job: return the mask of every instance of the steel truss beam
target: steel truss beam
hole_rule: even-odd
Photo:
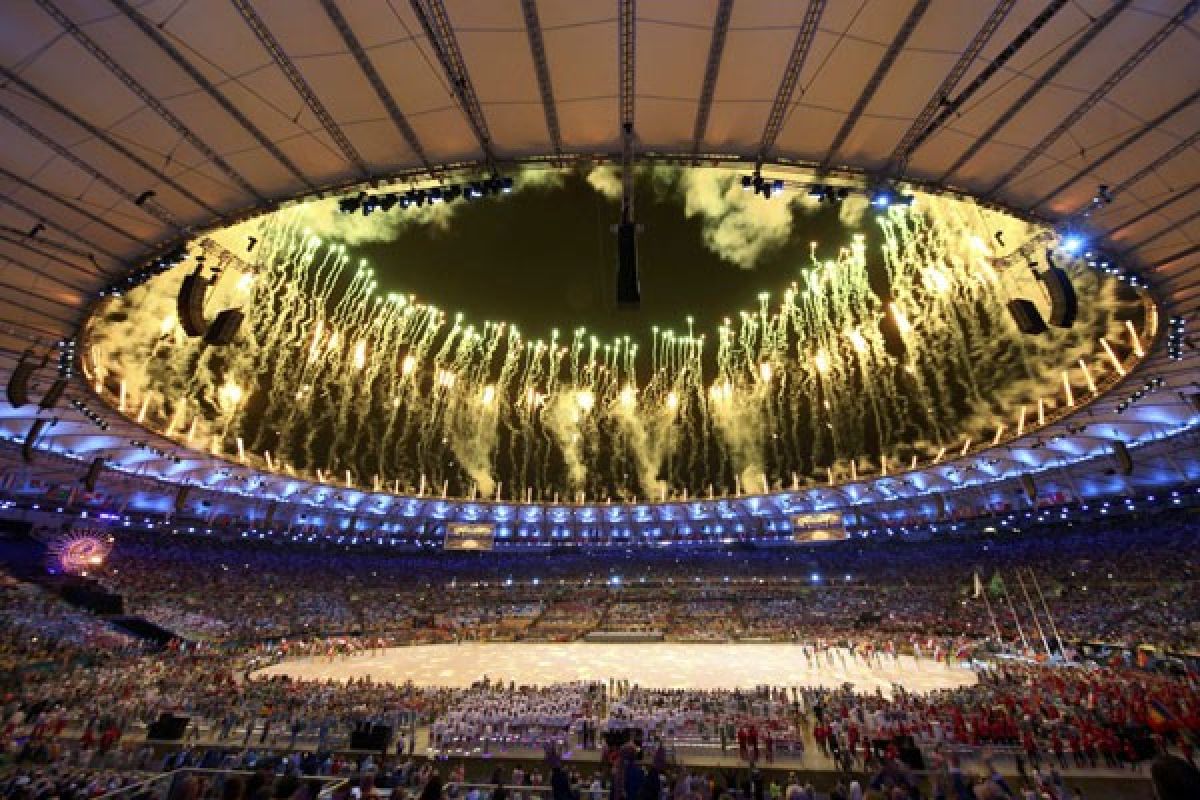
[[[915,122],[893,153],[891,161],[902,163],[901,172],[912,154],[935,132],[1006,63],[1066,4],[1067,0],[1052,0],[1046,8],[1022,30],[996,58],[986,65],[964,90],[951,100],[946,96],[936,96],[929,101],[937,115],[919,129]],[[997,13],[998,7],[969,47],[974,47]]]
[[[62,225],[18,201],[0,194],[0,202],[8,205],[29,217],[40,222],[73,240],[125,266],[119,256],[103,247],[81,236],[73,230]],[[106,273],[89,255],[89,259],[95,273],[103,275],[112,273]]]
[[[1134,251],[1143,248],[1148,244],[1177,229],[1185,226],[1200,218],[1200,209],[1197,209],[1181,219],[1173,221],[1166,227],[1159,230],[1140,240],[1125,247],[1122,251],[1122,255],[1129,255]]]
[[[1200,191],[1200,184],[1195,184],[1181,192],[1174,193],[1134,217],[1107,231],[1107,236],[1111,237],[1129,228],[1162,211],[1168,207]]]
[[[151,165],[118,140],[80,116],[69,110],[60,103],[3,66],[0,66],[0,75],[6,83],[13,84],[26,94],[65,117],[163,183],[205,211],[215,216],[221,216],[219,212],[172,178]]]
[[[209,80],[189,61],[179,51],[161,32],[159,27],[154,25],[126,0],[109,0],[149,38],[212,99],[262,146],[274,158],[309,189],[316,188],[310,181],[278,146],[237,108],[224,93]]]
[[[365,162],[323,104],[248,0],[230,0],[273,60],[337,146],[345,159],[355,166],[364,177],[370,177],[370,172]]]
[[[356,35],[334,0],[320,0],[322,6],[333,24],[338,31],[354,59],[372,87],[398,131],[425,169],[432,173],[434,169],[416,133],[401,110],[365,51]]]
[[[817,31],[818,25],[826,4],[826,0],[809,0],[809,4],[792,49],[760,140],[757,157],[759,163],[765,161],[773,149],[785,121],[800,75],[810,50]]]
[[[33,254],[58,264],[64,267],[80,271],[78,266],[52,253],[34,245],[38,240],[25,236],[12,237],[0,232],[0,241],[28,251]],[[37,273],[64,286],[86,295],[90,293],[89,288],[68,281],[60,277],[55,277],[37,270]]]
[[[118,227],[75,203],[60,196],[0,166],[0,176],[13,181],[30,190],[38,193],[68,208],[72,211],[109,230],[118,235],[144,247],[147,243],[138,237]],[[6,198],[1,198],[6,202],[17,207],[16,201]]]
[[[619,52],[618,66],[619,70],[619,88],[620,120],[623,131],[627,133],[632,132],[634,123],[636,80],[636,0],[618,0]]]
[[[451,90],[463,111],[490,168],[495,169],[495,158],[488,125],[462,56],[452,25],[442,0],[410,0],[411,5],[451,85]]]
[[[1037,80],[1032,83],[983,133],[973,139],[971,144],[938,179],[938,183],[946,183],[950,177],[976,156],[988,142],[1020,112],[1026,107],[1033,97],[1047,85],[1109,25],[1133,0],[1117,0],[1082,33]]]
[[[102,48],[50,0],[36,0],[39,6],[94,57],[187,141],[190,145],[231,179],[244,191],[261,202],[266,201],[245,178],[199,137],[144,86],[114,60],[110,54]]]
[[[1067,115],[1033,147],[1029,150],[985,192],[985,196],[990,197],[1003,188],[1024,171],[1104,98],[1114,88],[1130,74],[1200,8],[1200,0],[1192,0],[1153,35],[1115,70],[1074,109]]]
[[[1164,123],[1176,114],[1184,110],[1200,98],[1200,88],[1178,103],[1146,123],[1101,155],[1090,162],[1078,172],[1032,203],[1029,208],[1035,209],[1041,206],[1093,172],[1098,168],[1133,145],[1148,134],[1159,129]],[[1116,191],[1110,189],[1110,194],[1116,195]],[[1130,184],[1123,182],[1122,187]]]
[[[29,123],[24,118],[5,106],[0,105],[0,115],[51,150],[57,155],[132,204],[137,205],[164,224],[172,228],[177,232],[184,231],[183,227],[168,210],[152,199],[148,199],[138,205],[137,195],[75,155],[72,151]]]
[[[1200,242],[1189,246],[1166,257],[1155,259],[1155,267],[1160,266],[1178,261],[1200,253]],[[1191,220],[1200,215],[1200,212],[1196,212],[1191,215]]]
[[[704,141],[730,22],[734,0],[719,0],[700,94],[694,126],[692,151],[694,164]]]
[[[821,163],[821,171],[827,170],[838,154],[906,44],[930,6],[931,0],[917,0],[912,8],[860,94],[859,98],[844,119]]]
[[[538,81],[539,88],[547,129],[555,156],[561,156],[563,152],[561,133],[551,77],[536,0],[521,0],[522,8],[528,41]]]

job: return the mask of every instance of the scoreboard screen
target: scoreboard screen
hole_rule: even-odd
[[[797,543],[819,543],[845,540],[847,536],[843,515],[839,512],[816,512],[792,515],[791,521],[793,541]]]
[[[489,551],[493,549],[495,533],[495,526],[491,523],[451,523],[447,526],[444,548],[448,550],[471,551]]]

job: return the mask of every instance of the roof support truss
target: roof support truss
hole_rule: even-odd
[[[757,159],[760,163],[765,160],[773,149],[776,141],[786,119],[799,78],[815,37],[819,22],[826,4],[826,0],[809,0],[809,5],[796,38],[768,117],[759,145]]]
[[[619,88],[620,120],[623,132],[632,133],[634,122],[636,82],[636,0],[618,0],[619,50]]]
[[[1027,106],[1031,99],[1047,85],[1113,21],[1133,0],[1117,0],[1082,33],[1037,80],[1032,83],[983,133],[973,139],[971,144],[939,178],[939,183],[944,183],[961,168],[978,154],[986,144],[1022,110]]]
[[[20,202],[8,196],[0,195],[0,202],[8,205],[29,217],[40,222],[73,240],[110,259],[124,265],[119,256],[77,233],[73,230],[51,219]],[[113,274],[104,272],[90,255],[89,257],[94,271],[101,274]]]
[[[558,118],[550,70],[544,42],[536,0],[521,0],[526,31],[539,88],[547,128],[554,154],[561,157],[563,151],[560,126]]]
[[[1066,5],[1067,0],[1052,0],[1045,9],[1021,31],[997,57],[981,70],[979,74],[955,98],[935,97],[932,101],[940,108],[935,117],[921,128],[917,128],[915,123],[904,138],[912,141],[902,141],[893,154],[892,160],[906,165],[912,154],[955,113],[1055,15]],[[979,34],[972,45],[979,41]],[[989,23],[995,18],[995,10]]]
[[[713,31],[694,124],[692,149],[693,161],[703,145],[729,27],[734,0],[719,0],[713,27]]]
[[[3,66],[0,66],[0,74],[6,83],[19,88],[22,92],[63,116],[118,153],[196,205],[214,216],[220,216],[220,213],[188,189],[147,162],[121,142],[88,121],[65,107],[60,103]]]
[[[1122,251],[1122,255],[1127,255],[1136,250],[1140,249],[1176,229],[1185,227],[1200,218],[1200,209],[1197,209],[1192,212],[1181,219],[1173,221],[1165,227],[1147,236],[1136,242],[1131,244]]]
[[[495,159],[488,125],[468,72],[444,4],[441,0],[410,0],[411,5],[450,83],[451,90],[463,111],[489,166],[495,169]]]
[[[114,225],[107,220],[86,209],[74,202],[44,188],[0,166],[0,176],[8,179],[19,184],[25,188],[40,194],[47,198],[64,206],[73,212],[110,231],[141,246],[147,245],[142,239]],[[17,202],[5,197],[3,201],[18,207]]]
[[[822,170],[828,169],[864,112],[929,7],[931,0],[917,0],[912,8],[860,94],[859,98],[848,113],[836,134],[821,164]]]
[[[1192,0],[1163,26],[1115,70],[1074,109],[1066,116],[987,190],[986,195],[991,196],[1003,188],[1030,166],[1073,126],[1077,123],[1111,91],[1195,13],[1200,6],[1200,0]]]
[[[330,20],[338,31],[354,59],[372,87],[398,131],[425,169],[432,172],[433,168],[419,138],[399,108],[394,98],[384,83],[382,78],[362,46],[356,35],[334,0],[320,0],[321,4]]]
[[[1035,209],[1045,204],[1113,158],[1126,150],[1146,135],[1157,130],[1169,119],[1195,102],[1200,98],[1200,88],[1184,99],[1153,119],[1147,122],[1104,153],[1091,161],[1077,173],[1060,184],[1032,203],[1030,207]],[[1115,195],[1114,190],[1109,192]]]
[[[131,203],[137,205],[163,223],[181,232],[182,227],[172,214],[151,198],[139,204],[135,194],[77,156],[72,151],[29,123],[24,118],[5,106],[0,105],[0,115],[51,150],[58,156],[88,175],[94,180],[108,188]]]
[[[230,0],[273,60],[337,146],[345,159],[352,164],[365,177],[370,177],[370,172],[365,162],[314,92],[308,83],[253,7],[249,0]]]
[[[149,38],[215,102],[244,129],[275,159],[308,188],[314,188],[311,182],[279,147],[255,125],[209,80],[189,61],[179,51],[160,30],[126,0],[109,0]]]
[[[948,107],[950,93],[958,83],[1015,5],[1016,0],[1000,0],[980,29],[943,80],[938,88],[901,139],[889,158],[889,171],[899,173],[905,172],[910,154],[927,135],[939,110]]]
[[[1180,192],[1176,192],[1135,216],[1123,222],[1119,225],[1109,230],[1107,234],[1110,238],[1127,229],[1164,210],[1168,207],[1200,191],[1200,184],[1194,184],[1190,187]]]
[[[99,61],[133,93],[165,121],[196,150],[225,174],[244,191],[260,202],[265,200],[250,183],[221,156],[195,134],[192,130],[128,72],[50,0],[36,0],[39,6],[94,57]]]

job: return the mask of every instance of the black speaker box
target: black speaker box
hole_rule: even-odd
[[[190,492],[190,487],[181,485],[177,492],[174,504],[174,509],[177,514],[181,513],[184,511]]]
[[[1032,503],[1037,499],[1037,487],[1032,477],[1027,474],[1020,475],[1020,481],[1023,489],[1028,499]]]
[[[189,722],[189,717],[180,717],[167,713],[162,713],[158,720],[150,724],[147,730],[146,738],[150,740],[174,741],[181,740]]]
[[[82,480],[85,489],[89,492],[94,492],[96,487],[97,482],[104,465],[104,459],[101,457],[97,457],[92,462],[86,474]]]
[[[207,344],[215,346],[225,346],[232,342],[236,336],[244,317],[243,312],[237,309],[226,309],[220,312],[209,327],[204,339]]]
[[[67,378],[57,378],[51,385],[39,403],[39,407],[44,410],[51,409],[56,406],[65,391],[67,384]]]
[[[1132,459],[1127,447],[1123,442],[1115,441],[1111,445],[1113,454],[1119,466],[1121,474],[1127,476],[1131,475],[1134,467]]]
[[[392,730],[389,726],[375,725],[370,728],[357,730],[351,733],[351,748],[356,750],[377,751],[383,752],[389,747],[392,737]]]
[[[1056,267],[1051,267],[1038,276],[1045,286],[1051,298],[1051,305],[1050,324],[1056,327],[1069,328],[1073,325],[1077,315],[1077,296],[1069,276],[1063,269]]]
[[[22,457],[24,462],[28,464],[33,462],[34,446],[37,440],[47,423],[47,419],[36,419],[25,437],[22,446]]]
[[[618,308],[637,308],[640,304],[640,282],[638,272],[638,261],[636,239],[636,223],[620,223],[617,227],[617,250],[618,260],[616,289]]]
[[[1038,335],[1046,332],[1048,328],[1045,321],[1035,305],[1029,300],[1022,298],[1015,298],[1006,305],[1020,333],[1031,335]]]
[[[23,406],[29,402],[29,386],[30,380],[36,369],[36,364],[31,360],[21,360],[14,368],[6,388],[6,395],[9,403],[15,408]]]
[[[177,301],[177,314],[182,328],[189,337],[202,336],[207,329],[207,324],[204,318],[204,310],[205,294],[211,281],[198,274],[192,273],[183,279]]]

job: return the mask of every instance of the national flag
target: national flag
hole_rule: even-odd
[[[1004,594],[1006,590],[1005,584],[998,570],[993,576],[989,584],[989,591],[994,596],[998,596]]]
[[[1147,721],[1152,730],[1160,730],[1166,727],[1175,720],[1174,716],[1168,708],[1160,701],[1156,699],[1151,699],[1147,705]]]

